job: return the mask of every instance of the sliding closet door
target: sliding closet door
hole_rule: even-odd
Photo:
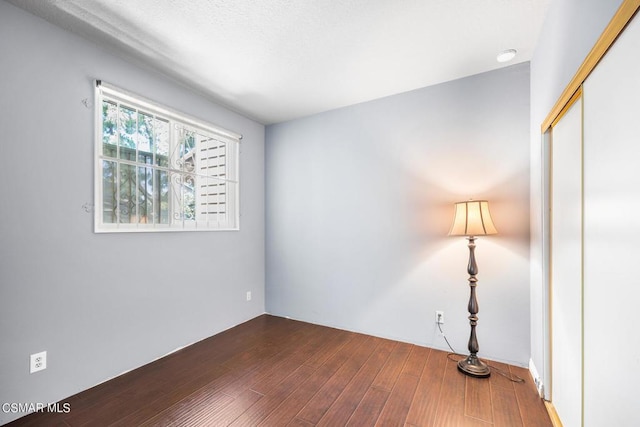
[[[551,169],[551,212],[550,216],[551,234],[550,296],[551,316],[551,400],[563,424],[569,427],[580,426],[582,421],[582,113],[581,100],[578,99],[552,128]]]
[[[636,16],[584,84],[584,267],[585,271],[584,290],[585,426],[640,426],[640,399],[637,394],[640,381],[640,333],[638,329],[640,307],[640,19]]]

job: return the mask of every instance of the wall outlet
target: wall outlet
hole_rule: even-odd
[[[30,373],[32,373],[46,369],[47,365],[47,351],[42,352],[30,355]]]
[[[246,294],[246,301],[250,301],[252,299],[252,295],[251,291],[247,291]]]
[[[437,324],[444,324],[444,312],[439,310],[436,310],[435,315],[435,320]]]

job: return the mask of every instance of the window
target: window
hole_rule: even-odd
[[[240,135],[221,129],[197,119],[191,118],[98,81],[96,87],[96,143],[95,232],[173,231],[178,230],[237,230],[239,226],[238,164]]]

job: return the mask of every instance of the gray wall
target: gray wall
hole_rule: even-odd
[[[480,270],[478,293],[480,307],[478,332],[481,356],[526,365],[529,360],[529,64],[525,63],[499,70],[267,127],[266,137],[267,309],[269,313],[444,349],[446,345],[434,323],[435,310],[445,310],[445,331],[457,351],[466,351],[469,330],[467,306],[469,295],[466,269],[468,251],[464,237],[447,237],[455,202],[471,198],[489,200],[499,235],[478,239],[476,252]]]
[[[0,320],[0,402],[49,402],[59,400],[126,371],[138,367],[179,347],[207,337],[264,312],[264,126],[203,99],[149,70],[138,68],[89,43],[0,0]],[[92,214],[82,210],[85,203],[93,204],[93,182],[94,112],[81,104],[83,99],[93,100],[93,81],[96,77],[244,135],[241,150],[241,232],[192,232],[94,235]],[[29,354],[47,350],[48,369],[29,375]],[[0,425],[17,416],[0,412]],[[253,291],[252,302],[245,302],[246,291]]]
[[[545,360],[547,341],[546,305],[547,295],[543,278],[546,273],[543,259],[542,212],[543,192],[542,179],[543,161],[540,128],[543,121],[583,61],[622,2],[621,0],[556,0],[550,5],[531,64],[531,240],[531,359],[540,376],[547,381],[549,373]]]

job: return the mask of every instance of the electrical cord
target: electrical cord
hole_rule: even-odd
[[[441,327],[441,323],[437,323],[439,329],[441,334],[448,346],[451,351],[447,356],[448,359],[457,362],[464,359],[466,356],[455,351],[449,342],[446,336]],[[525,383],[525,379],[522,378],[514,374],[508,373],[490,364],[485,360],[480,359],[485,363],[493,370],[499,374],[505,377],[509,380],[513,382],[520,383]],[[463,358],[457,360],[453,359],[452,356],[460,356]]]

